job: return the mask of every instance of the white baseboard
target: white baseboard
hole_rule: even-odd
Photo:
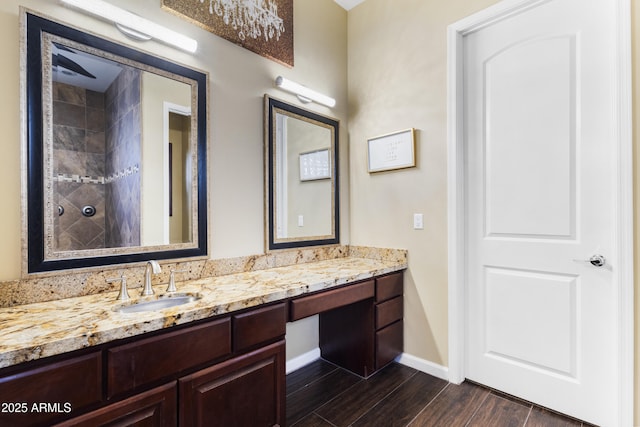
[[[403,353],[395,359],[400,364],[411,367],[425,373],[444,380],[449,381],[449,371],[447,367],[440,365],[434,363],[427,360],[423,359],[417,357],[406,353]]]
[[[433,376],[448,381],[449,379],[449,373],[448,368],[403,352],[401,355],[396,358],[397,362]],[[313,362],[321,357],[321,353],[319,347],[312,350],[301,355],[291,359],[286,362],[286,375]]]
[[[286,374],[287,374],[301,368],[314,361],[320,358],[321,356],[320,348],[319,347],[312,350],[294,358],[286,362]]]

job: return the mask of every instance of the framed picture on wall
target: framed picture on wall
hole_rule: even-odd
[[[331,167],[330,162],[329,149],[324,149],[303,153],[301,153],[299,157],[300,175],[300,181],[311,181],[331,178]]]
[[[415,167],[416,163],[415,158],[415,130],[412,128],[400,131],[368,139],[368,173]]]
[[[264,0],[260,1],[220,0],[161,0],[162,8],[187,20],[218,36],[258,54],[290,67],[294,66],[293,0]]]

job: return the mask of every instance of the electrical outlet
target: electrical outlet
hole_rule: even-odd
[[[413,227],[415,230],[424,229],[423,214],[421,213],[414,213],[413,220]]]
[[[304,216],[302,215],[298,215],[298,227],[304,227]]]

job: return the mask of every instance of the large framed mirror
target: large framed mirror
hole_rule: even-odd
[[[339,181],[338,164],[339,121],[295,106],[265,95],[265,228],[266,248],[270,250],[333,244],[339,243]]]
[[[207,256],[207,74],[54,21],[25,10],[22,15],[23,105],[23,202],[25,269],[27,274],[144,261],[151,259],[179,259]]]

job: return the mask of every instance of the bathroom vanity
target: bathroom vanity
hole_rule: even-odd
[[[342,258],[180,283],[181,291],[199,293],[202,298],[190,304],[149,313],[124,314],[117,312],[118,303],[103,294],[58,301],[48,309],[36,304],[0,310],[0,322],[10,333],[0,350],[0,398],[0,425],[103,425],[115,422],[131,425],[227,426],[232,425],[270,426],[285,424],[285,334],[287,322],[319,314],[321,357],[366,378],[402,353],[402,286],[404,263],[364,259]],[[30,309],[33,325],[32,342],[19,344],[19,320],[9,321],[12,310],[19,313],[27,324]],[[46,321],[55,314],[61,320],[53,323]]]

